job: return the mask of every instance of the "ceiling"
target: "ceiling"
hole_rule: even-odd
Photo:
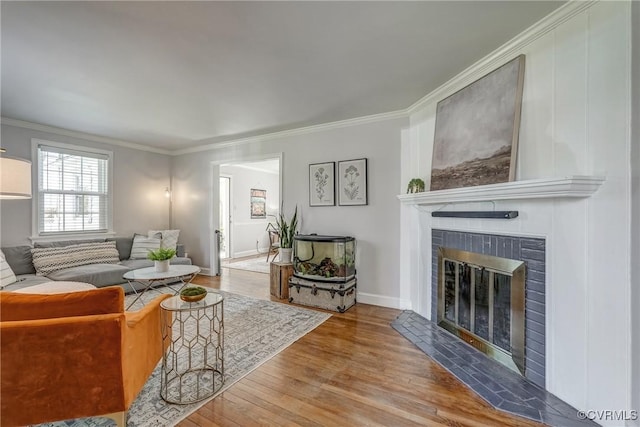
[[[176,150],[272,132],[405,109],[562,4],[542,1],[302,2],[1,2],[1,117],[27,121],[170,150]]]

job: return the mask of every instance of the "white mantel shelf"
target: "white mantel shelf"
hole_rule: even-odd
[[[564,177],[537,179],[470,187],[424,192],[397,196],[401,203],[409,205],[436,205],[440,204],[512,200],[560,198],[584,198],[589,197],[596,192],[605,180],[605,177],[597,176],[569,176]]]

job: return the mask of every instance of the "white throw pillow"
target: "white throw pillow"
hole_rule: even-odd
[[[135,234],[133,240],[132,248],[131,250],[130,259],[147,259],[148,253],[152,251],[158,250],[161,246],[161,239],[156,237],[147,237],[143,235],[139,234]]]
[[[176,250],[180,229],[176,230],[151,230],[147,233],[149,237],[154,237],[159,232],[161,236],[161,247],[163,248]]]
[[[0,249],[0,290],[6,286],[16,282],[17,279],[13,271],[10,266],[7,262],[4,255]]]

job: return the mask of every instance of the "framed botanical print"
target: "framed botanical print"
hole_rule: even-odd
[[[367,205],[368,201],[367,176],[367,158],[351,160],[338,162],[338,202],[340,206]]]
[[[313,207],[316,206],[335,206],[335,162],[327,162],[325,163],[309,164],[309,205]]]
[[[266,218],[266,190],[254,189],[250,189],[251,194],[250,199],[251,219],[262,219]]]

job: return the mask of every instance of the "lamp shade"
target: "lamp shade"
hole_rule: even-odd
[[[32,194],[31,189],[31,162],[26,160],[7,157],[0,157],[0,199],[26,199],[31,198]]]

